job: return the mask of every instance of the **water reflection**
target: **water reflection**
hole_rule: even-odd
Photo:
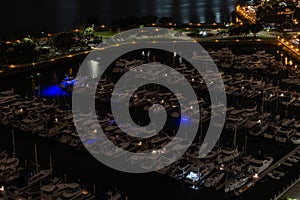
[[[126,18],[132,16],[139,16],[154,15],[159,17],[168,16],[172,16],[177,23],[188,23],[190,20],[196,23],[201,22],[201,23],[226,22],[230,21],[230,12],[232,11],[237,0],[126,0],[92,0],[88,1],[78,0],[64,0],[46,1],[42,3],[40,1],[34,0],[25,3],[21,1],[13,0],[5,2],[7,10],[14,10],[17,15],[10,15],[10,19],[7,19],[8,15],[2,12],[8,22],[3,23],[6,25],[15,31],[25,29],[34,29],[40,31],[61,31],[73,29],[76,24],[85,23],[90,17],[98,18],[100,23],[110,23],[115,19]],[[14,24],[14,27],[8,26],[10,24]]]

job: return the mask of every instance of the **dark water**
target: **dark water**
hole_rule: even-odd
[[[190,20],[201,23],[226,22],[230,22],[230,14],[234,9],[234,7],[238,0],[50,0],[46,1],[32,0],[25,1],[13,0],[1,2],[0,13],[1,30],[8,33],[12,31],[32,30],[39,31],[51,32],[72,30],[75,24],[81,24],[87,21],[88,18],[93,17],[98,18],[100,23],[110,23],[112,20],[122,18],[152,15],[160,17],[167,16],[172,16],[176,23],[186,23]]]

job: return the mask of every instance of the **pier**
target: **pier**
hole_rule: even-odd
[[[297,147],[289,153],[287,154],[275,163],[272,165],[258,176],[248,182],[247,186],[250,186],[246,188],[243,188],[243,192],[244,192],[248,189],[253,186],[255,186],[256,182],[257,182],[275,169],[279,167],[283,164],[284,164],[287,159],[288,158],[293,156],[300,150],[300,146]],[[284,188],[282,192],[281,190],[277,196],[275,193],[274,200],[280,199],[279,198],[284,194],[291,188],[300,181],[300,176],[290,183],[292,184],[288,184],[287,188]],[[235,195],[238,196],[242,194],[243,193],[236,192]]]

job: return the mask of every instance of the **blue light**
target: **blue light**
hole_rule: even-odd
[[[65,91],[60,87],[56,85],[54,86],[50,86],[42,89],[41,92],[41,97],[54,97],[67,95],[70,94]]]
[[[85,140],[84,143],[88,145],[91,145],[97,142],[98,140],[99,142],[99,138],[97,137],[93,139],[91,139]]]
[[[188,122],[189,122],[189,117],[187,116],[182,116],[181,118],[181,122],[185,123]]]

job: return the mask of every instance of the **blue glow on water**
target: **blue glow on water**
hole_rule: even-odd
[[[181,122],[184,123],[188,123],[190,120],[188,116],[182,116],[181,118]]]
[[[69,93],[65,91],[60,87],[56,85],[55,86],[51,86],[43,88],[41,91],[41,96],[44,97],[53,97],[62,96],[69,95]]]
[[[74,86],[76,81],[75,80],[75,79],[71,80],[63,80],[65,81],[61,82],[61,85],[65,88],[67,88],[69,86],[73,87]]]
[[[91,145],[97,142],[98,140],[99,142],[99,138],[97,137],[93,139],[91,139],[85,140],[84,143],[88,145]]]

